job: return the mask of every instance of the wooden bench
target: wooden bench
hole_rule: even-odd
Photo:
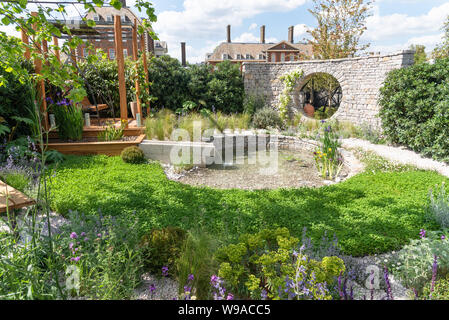
[[[98,112],[104,110],[109,109],[108,105],[106,104],[101,104],[93,105],[90,101],[87,96],[81,101],[82,110],[85,112]]]
[[[0,180],[0,213],[4,213],[8,210],[9,212],[36,204],[36,201],[30,198],[21,192],[13,188]]]

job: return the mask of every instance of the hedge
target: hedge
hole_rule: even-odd
[[[449,162],[449,59],[437,60],[435,64],[419,64],[403,69],[395,70],[389,73],[380,91],[381,95],[380,102],[381,107],[380,115],[384,132],[391,142],[404,145],[415,151],[438,160]]]

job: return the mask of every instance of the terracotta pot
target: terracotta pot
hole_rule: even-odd
[[[313,105],[309,103],[304,106],[304,111],[306,115],[310,117],[314,117],[315,109]]]
[[[130,108],[132,113],[133,119],[136,119],[137,109],[137,102],[130,102]]]

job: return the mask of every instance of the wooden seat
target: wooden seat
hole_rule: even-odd
[[[97,112],[108,109],[109,108],[107,104],[101,104],[93,105],[90,101],[87,96],[81,101],[82,109],[85,112]]]
[[[3,213],[7,211],[11,211],[36,204],[35,200],[30,198],[21,192],[7,185],[7,184],[0,180],[0,213]]]

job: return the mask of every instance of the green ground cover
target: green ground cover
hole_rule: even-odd
[[[311,188],[251,191],[237,190],[218,190],[188,186],[167,179],[158,163],[135,165],[124,163],[120,157],[92,156],[70,156],[57,167],[51,183],[51,205],[58,213],[67,214],[70,209],[89,214],[97,214],[99,209],[105,215],[137,215],[139,219],[139,232],[143,233],[153,228],[177,226],[187,229],[203,227],[216,237],[223,245],[233,242],[243,233],[254,233],[264,228],[287,227],[293,235],[300,237],[305,226],[309,237],[318,242],[325,232],[336,235],[344,253],[360,256],[398,249],[411,239],[418,238],[420,229],[432,230],[438,228],[424,220],[429,189],[448,179],[434,172],[413,170],[387,172],[368,170],[340,184],[317,189]]]

